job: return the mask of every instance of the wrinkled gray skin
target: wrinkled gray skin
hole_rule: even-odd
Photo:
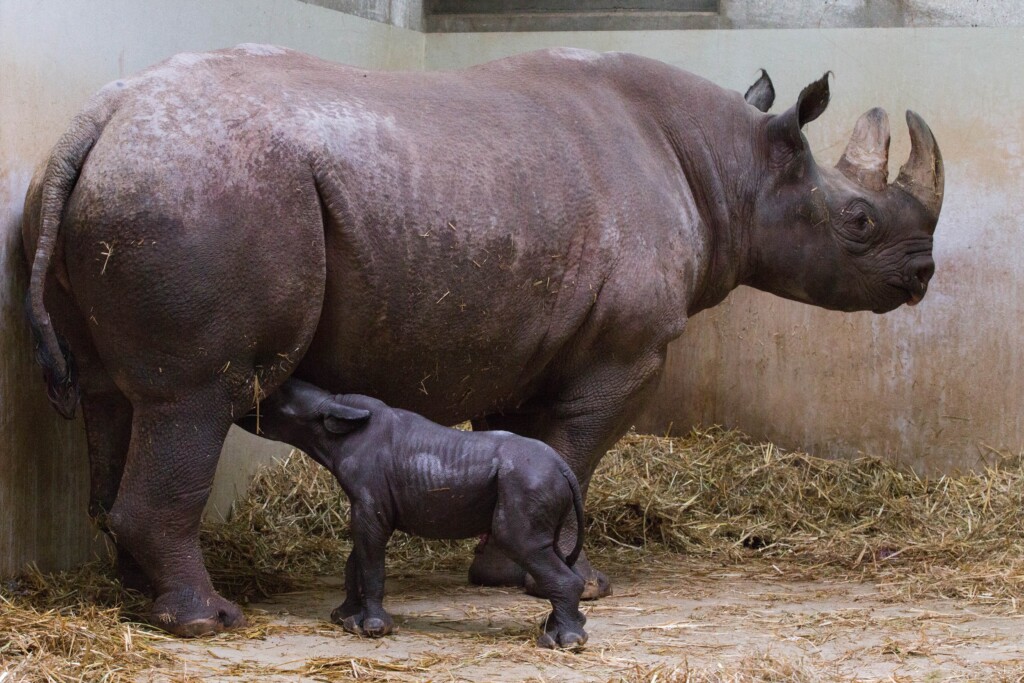
[[[680,336],[688,319],[744,284],[825,308],[884,312],[922,299],[934,267],[930,250],[943,192],[941,156],[924,121],[908,112],[913,151],[895,183],[887,184],[888,124],[880,109],[862,116],[839,167],[817,166],[800,128],[823,113],[829,98],[827,77],[807,86],[794,106],[779,115],[764,114],[738,95],[682,70],[635,55],[560,49],[526,54],[455,72],[395,73],[362,71],[278,48],[244,45],[232,50],[179,56],[100,91],[74,120],[28,188],[23,239],[32,270],[28,310],[52,401],[67,416],[81,397],[92,466],[92,512],[116,540],[124,581],[153,588],[153,622],[181,636],[208,633],[243,623],[240,610],[214,592],[202,561],[197,531],[223,441],[231,424],[293,374],[335,392],[368,394],[446,425],[470,418],[476,429],[498,428],[545,441],[566,459],[584,491],[601,456],[627,428],[660,376],[668,343]],[[470,578],[483,583],[523,582],[524,573],[488,544],[474,560]],[[583,554],[575,567],[587,580],[584,597],[604,595],[609,585]]]
[[[586,644],[585,619],[578,607],[585,581],[572,570],[583,544],[579,534],[567,557],[557,547],[564,519],[582,529],[583,505],[576,478],[562,458],[546,444],[502,431],[468,432],[444,427],[406,410],[392,409],[376,399],[359,395],[335,395],[293,377],[261,404],[259,418],[252,414],[237,423],[253,433],[298,447],[334,474],[350,500],[353,547],[345,567],[346,599],[332,614],[332,620],[353,633],[377,638],[393,631],[393,620],[383,607],[386,545],[394,530],[429,538],[465,538],[482,535],[535,578],[538,593],[551,601],[554,610],[543,622],[538,644],[544,647],[578,647]]]

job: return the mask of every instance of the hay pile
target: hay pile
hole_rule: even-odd
[[[131,621],[148,606],[141,596],[121,590],[107,566],[92,563],[73,571],[45,575],[33,570],[0,585],[0,680],[13,683],[99,681],[114,683],[134,681],[139,673],[173,660],[153,644],[168,637]]]
[[[628,434],[606,456],[593,479],[588,504],[590,543],[632,545],[747,561],[753,555],[777,561],[793,560],[805,576],[828,570],[857,570],[916,596],[931,595],[997,602],[1015,611],[1024,585],[1024,454],[1001,456],[982,470],[927,479],[880,459],[828,460],[797,452],[785,452],[769,443],[754,443],[740,432],[712,428],[677,439]]]

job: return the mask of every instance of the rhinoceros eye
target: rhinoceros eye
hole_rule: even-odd
[[[870,212],[859,206],[855,206],[847,210],[845,213],[843,225],[843,231],[850,239],[861,241],[865,239],[875,231],[876,223]]]

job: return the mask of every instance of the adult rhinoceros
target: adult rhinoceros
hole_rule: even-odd
[[[943,194],[943,165],[931,132],[917,115],[907,112],[913,150],[895,183],[887,184],[888,124],[880,109],[864,114],[837,169],[818,167],[800,128],[824,112],[830,95],[826,77],[806,87],[791,110],[771,116],[702,78],[644,57],[560,49],[527,54],[456,72],[386,73],[358,70],[271,46],[243,46],[205,54],[184,54],[99,91],[73,121],[28,191],[24,238],[32,269],[29,310],[52,401],[68,417],[81,397],[92,467],[92,509],[116,540],[125,572],[136,562],[155,590],[154,622],[177,634],[196,635],[240,624],[239,608],[215,594],[202,560],[196,532],[223,441],[231,424],[292,374],[335,391],[370,394],[438,421],[505,429],[543,439],[563,454],[585,487],[601,455],[623,433],[662,370],[667,344],[680,335],[689,317],[721,301],[741,283],[829,309],[886,311],[921,300],[934,267],[930,248]],[[485,547],[470,573],[481,583],[523,579]],[[607,590],[607,582],[582,559],[592,597]]]

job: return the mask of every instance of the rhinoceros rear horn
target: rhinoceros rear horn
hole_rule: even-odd
[[[937,220],[942,203],[944,191],[944,171],[942,158],[939,148],[929,127],[920,116],[908,109],[906,117],[911,139],[911,152],[908,160],[902,167],[894,184],[918,200],[931,215],[933,219]]]
[[[846,149],[836,166],[845,176],[867,189],[874,191],[883,191],[888,183],[888,159],[890,139],[890,130],[888,117],[885,111],[879,108],[874,108],[862,115],[858,120]]]

